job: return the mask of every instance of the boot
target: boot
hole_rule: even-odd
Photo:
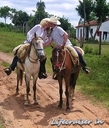
[[[57,75],[54,71],[54,68],[52,62],[52,58],[50,58],[51,64],[52,64],[52,68],[53,74],[52,79],[57,80]]]
[[[40,80],[41,79],[43,79],[41,78],[46,79],[48,77],[46,73],[40,72],[38,76]]]
[[[7,75],[10,75],[12,71],[11,68],[7,68],[5,69],[4,70]]]
[[[86,67],[82,67],[83,71],[87,74],[91,73],[90,72],[90,70]]]
[[[53,74],[52,79],[57,80],[57,75],[54,71]]]
[[[4,69],[5,73],[8,75],[10,75],[12,71],[14,71],[16,66],[17,66],[18,59],[17,55],[15,55],[9,68]]]
[[[46,73],[45,62],[46,64],[46,59],[42,61],[41,60],[40,65],[39,78],[40,79],[44,78],[44,79],[48,77]]]

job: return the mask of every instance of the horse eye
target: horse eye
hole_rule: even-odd
[[[38,45],[38,43],[36,42],[37,47]]]

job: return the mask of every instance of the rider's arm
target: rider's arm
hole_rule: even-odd
[[[68,34],[66,33],[65,32],[63,36],[64,40],[63,38],[63,44],[61,44],[65,46],[66,43],[68,38]]]
[[[43,44],[45,46],[43,47],[49,46],[52,42],[52,40],[48,39],[48,41]]]

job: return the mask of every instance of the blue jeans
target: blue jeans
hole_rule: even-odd
[[[84,59],[81,53],[73,46],[73,47],[76,51],[78,53],[79,59],[80,62],[82,67],[86,67],[87,64],[86,63],[84,60]]]
[[[13,71],[14,71],[16,66],[17,66],[18,59],[17,55],[15,55],[11,64],[10,67],[12,70]]]

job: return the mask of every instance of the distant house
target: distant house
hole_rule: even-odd
[[[106,21],[102,23],[98,33],[97,34],[95,38],[97,40],[99,40],[100,33],[101,35],[101,40],[107,42],[109,42],[109,19],[106,20]],[[97,28],[97,21],[95,20],[92,21],[90,21],[90,27],[89,25],[88,23],[85,23],[84,34],[84,39],[90,39],[91,37],[91,35],[92,34],[93,36]],[[83,39],[83,24],[78,24],[80,25],[76,26],[76,38],[80,40],[82,37]],[[90,31],[89,33],[89,27],[90,29]],[[91,34],[90,35],[90,32],[91,32]]]

